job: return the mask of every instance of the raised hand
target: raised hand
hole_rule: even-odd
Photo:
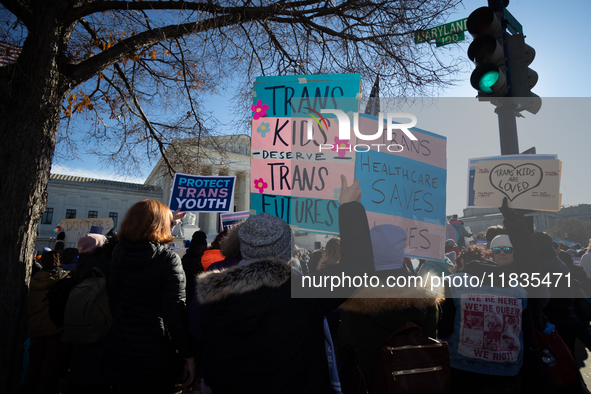
[[[504,197],[502,206],[498,209],[502,214],[505,220],[506,220],[511,223],[512,222],[516,221],[518,219],[518,215],[516,211],[508,206],[508,198]]]
[[[341,205],[350,202],[356,201],[360,201],[361,197],[361,190],[359,186],[360,182],[359,179],[354,179],[353,183],[349,188],[345,175],[341,175],[341,189],[339,201]]]

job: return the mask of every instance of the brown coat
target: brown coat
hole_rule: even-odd
[[[45,297],[48,291],[61,279],[65,278],[69,272],[62,270],[52,270],[50,271],[40,271],[35,274],[31,280],[29,290],[28,306],[27,329],[29,336],[34,337],[41,337],[56,334],[63,329],[54,325],[49,316],[49,302]]]

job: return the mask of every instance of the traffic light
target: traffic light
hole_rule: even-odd
[[[538,112],[541,106],[541,99],[530,90],[536,85],[538,78],[537,73],[528,67],[532,62],[535,56],[535,50],[524,42],[524,37],[522,28],[518,21],[504,8],[509,4],[506,0],[499,8],[502,12],[495,12],[489,7],[480,7],[470,14],[467,21],[467,29],[473,35],[474,39],[468,49],[468,57],[476,63],[476,68],[473,72],[470,79],[471,84],[478,92],[478,98],[482,101],[489,101],[498,106],[502,102],[492,98],[510,96],[514,98],[515,112],[528,111],[534,114]],[[502,26],[507,26],[513,34],[508,34]]]
[[[473,72],[470,79],[471,85],[479,92],[478,96],[479,100],[487,100],[492,97],[502,97],[506,95],[508,91],[506,60],[500,16],[488,7],[481,7],[472,12],[468,18],[467,23],[468,30],[474,38],[468,50],[468,57],[476,63],[476,68]]]
[[[540,97],[531,91],[538,81],[538,75],[535,71],[528,67],[535,58],[535,50],[524,42],[524,38],[523,34],[508,35],[509,58],[512,80],[512,87],[513,95],[517,104],[517,111],[525,110],[535,115],[541,107],[542,101]]]

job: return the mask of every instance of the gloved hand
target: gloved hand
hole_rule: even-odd
[[[512,223],[518,220],[519,217],[517,212],[513,209],[509,207],[508,206],[508,201],[507,197],[504,197],[502,206],[498,209],[502,214],[504,218],[508,223]]]

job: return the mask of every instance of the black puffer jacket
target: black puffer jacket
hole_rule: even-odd
[[[124,238],[116,248],[113,254],[111,277],[113,281],[117,308],[113,313],[113,323],[105,343],[104,365],[107,376],[115,383],[137,384],[142,386],[170,384],[182,371],[182,359],[193,356],[192,344],[186,319],[185,290],[185,277],[179,256],[163,245],[145,242],[134,244]]]
[[[186,293],[187,305],[192,301],[195,294],[196,282],[196,277],[204,271],[201,261],[204,252],[207,248],[207,245],[190,245],[190,246],[186,253],[182,259],[182,266],[186,276]]]

